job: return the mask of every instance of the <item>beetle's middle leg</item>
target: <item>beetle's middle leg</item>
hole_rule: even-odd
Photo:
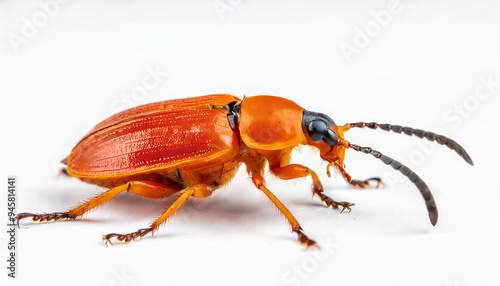
[[[336,201],[331,198],[323,193],[323,188],[321,183],[316,173],[307,167],[297,164],[290,164],[282,167],[274,166],[269,167],[270,171],[280,179],[287,180],[310,176],[313,180],[313,195],[317,195],[328,207],[337,208],[342,207],[342,212],[347,209],[350,213],[351,209],[350,207],[354,205],[354,203],[345,202],[341,201]]]
[[[183,205],[190,196],[203,197],[207,196],[213,192],[218,186],[214,185],[204,184],[195,184],[184,191],[170,207],[157,219],[147,228],[140,229],[137,231],[126,234],[111,233],[103,236],[102,238],[106,244],[111,243],[110,238],[116,238],[119,242],[123,242],[127,243],[132,241],[137,238],[142,237],[149,233],[154,233],[158,228],[162,224],[176,211]]]
[[[254,172],[252,175],[252,181],[256,187],[262,191],[273,203],[278,209],[287,219],[291,227],[293,232],[297,233],[299,242],[306,245],[306,247],[314,247],[318,248],[317,243],[313,240],[308,238],[304,233],[302,228],[299,223],[286,207],[282,204],[270,190],[265,186],[265,182],[263,178],[259,172]]]

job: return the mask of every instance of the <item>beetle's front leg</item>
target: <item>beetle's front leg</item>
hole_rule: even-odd
[[[333,162],[328,165],[327,170],[327,174],[330,178],[331,174],[328,168],[332,165],[334,165],[339,171],[345,180],[351,185],[358,188],[362,189],[366,188],[370,186],[370,181],[374,181],[377,182],[376,188],[377,188],[381,185],[383,185],[383,183],[380,177],[374,177],[364,180],[358,180],[352,179],[350,175],[348,174],[344,168],[335,162]]]
[[[341,213],[345,210],[351,211],[350,207],[354,205],[354,203],[336,201],[331,198],[323,193],[323,188],[321,183],[316,173],[307,167],[297,164],[290,164],[282,167],[276,166],[270,166],[269,168],[272,173],[281,179],[287,180],[310,176],[313,180],[313,195],[316,194],[328,207],[337,208],[342,207]]]

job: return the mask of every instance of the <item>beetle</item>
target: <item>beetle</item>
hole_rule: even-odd
[[[110,233],[102,237],[106,245],[115,239],[121,242],[129,242],[154,232],[191,197],[203,198],[211,196],[214,191],[229,183],[236,173],[240,165],[245,165],[255,187],[264,193],[286,218],[293,232],[298,235],[298,241],[308,247],[317,246],[316,242],[305,234],[300,224],[290,212],[267,187],[263,175],[267,165],[271,174],[281,179],[287,180],[310,176],[313,182],[311,191],[328,207],[351,211],[352,203],[334,200],[326,195],[317,174],[308,167],[290,163],[291,152],[302,144],[318,150],[321,159],[327,162],[327,175],[331,177],[330,168],[336,169],[350,185],[359,188],[367,188],[371,182],[381,183],[381,178],[375,177],[364,180],[354,180],[346,171],[344,165],[345,151],[349,149],[371,155],[401,173],[416,185],[425,202],[431,224],[436,225],[439,214],[433,197],[424,181],[406,166],[376,150],[350,143],[344,139],[344,133],[352,128],[376,128],[435,141],[455,151],[468,163],[473,166],[473,161],[467,153],[457,142],[444,136],[418,129],[396,125],[358,122],[339,126],[326,114],[306,110],[294,102],[284,98],[264,95],[240,98],[225,93],[191,98],[171,100],[143,105],[120,112],[98,124],[79,141],[62,163],[66,165],[63,172],[84,182],[110,189],[68,211],[42,214],[19,213],[14,221],[30,218],[35,222],[75,219],[124,191],[148,198],[157,199],[175,196],[175,202],[148,227],[126,234]]]

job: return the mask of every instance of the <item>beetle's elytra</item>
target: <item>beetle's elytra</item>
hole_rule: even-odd
[[[300,145],[307,145],[317,149],[322,159],[328,162],[327,173],[330,177],[330,166],[340,172],[348,183],[359,188],[366,188],[371,180],[381,184],[381,179],[376,177],[365,180],[355,180],[344,170],[344,159],[346,148],[372,155],[409,178],[420,191],[425,201],[431,223],[435,226],[438,216],[437,208],[430,190],[421,178],[401,163],[377,151],[350,143],[344,139],[344,132],[354,127],[386,130],[435,141],[454,150],[469,164],[474,165],[466,151],[456,142],[446,137],[418,129],[393,125],[361,122],[337,126],[331,118],[324,114],[306,110],[290,100],[272,96],[259,96],[247,97],[242,100],[232,95],[218,94],[191,98],[166,101],[144,105],[123,111],[99,123],[74,147],[70,155],[62,161],[67,166],[64,172],[85,182],[105,187],[109,190],[69,211],[45,214],[19,213],[15,220],[19,225],[19,220],[29,217],[36,222],[66,219],[75,219],[124,191],[155,199],[176,196],[176,201],[155,221],[148,227],[126,234],[112,233],[102,236],[106,244],[114,238],[121,242],[128,242],[153,232],[190,197],[208,197],[217,189],[225,185],[232,179],[240,165],[244,163],[255,187],[262,191],[286,217],[292,229],[298,236],[298,240],[308,247],[316,245],[315,241],[307,237],[299,223],[283,204],[267,189],[263,175],[267,164],[271,173],[277,177],[286,180],[310,176],[313,181],[312,191],[329,207],[351,210],[352,203],[335,201],[323,193],[323,187],[315,172],[309,168],[298,164],[289,164],[291,151]]]

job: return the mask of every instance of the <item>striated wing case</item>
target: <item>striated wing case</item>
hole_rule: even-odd
[[[202,166],[212,160],[229,160],[239,151],[239,139],[237,133],[232,130],[228,121],[225,109],[210,109],[209,105],[224,105],[241,99],[230,95],[219,94],[185,99],[173,100],[149,104],[129,109],[119,113],[103,121],[94,127],[75,147],[67,159],[68,167],[68,173],[76,177],[88,177],[101,178],[144,173],[163,169],[187,167],[195,165]]]

